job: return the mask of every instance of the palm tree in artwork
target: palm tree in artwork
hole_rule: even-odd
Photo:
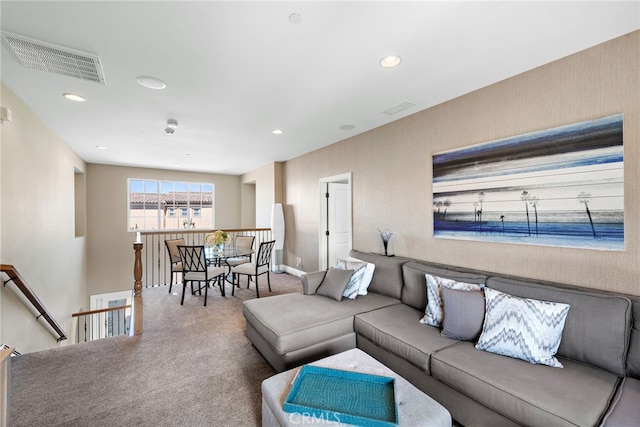
[[[440,212],[441,206],[442,208],[443,203],[442,201],[438,201],[437,203],[436,201],[437,213],[438,215]]]
[[[502,229],[503,235],[505,231],[504,222],[505,216],[501,214],[500,219],[502,223]]]
[[[591,214],[588,204],[590,202],[591,196],[589,193],[584,192],[580,192],[578,195],[578,199],[579,203],[583,203],[585,206],[586,212],[588,216],[592,230],[593,235],[594,239],[596,237],[596,233]]]
[[[478,203],[476,202],[473,203],[474,209],[474,227],[477,232],[477,227],[478,209]]]
[[[486,197],[486,195],[485,193],[481,191],[478,195],[478,200],[480,208],[479,211],[480,213],[479,216],[481,220],[483,209],[483,203]]]
[[[528,206],[530,198],[531,197],[528,191],[524,190],[521,195],[521,200],[525,202],[526,213],[528,230],[528,235],[530,236],[531,235],[529,214],[528,207]]]
[[[538,223],[537,206],[540,202],[537,196],[530,196],[530,199],[529,204],[534,208],[535,216],[535,234],[538,235]]]
[[[448,207],[452,205],[452,203],[450,199],[446,199],[443,203],[444,207],[443,220],[444,222],[446,215]]]
[[[482,224],[483,204],[484,201],[486,196],[484,192],[481,191],[478,195],[478,200],[479,208],[476,213],[480,230],[481,232],[482,230]]]

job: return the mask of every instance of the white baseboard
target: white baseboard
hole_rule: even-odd
[[[289,266],[283,265],[284,269],[283,270],[287,273],[299,277],[307,272],[299,270]]]

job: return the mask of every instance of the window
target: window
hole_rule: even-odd
[[[214,194],[214,185],[206,183],[192,183],[165,181],[129,179],[128,222],[130,230],[159,230],[189,228],[214,228],[213,198]]]

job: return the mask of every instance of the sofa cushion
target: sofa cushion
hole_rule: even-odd
[[[572,288],[566,288],[502,277],[490,277],[487,281],[487,287],[519,297],[570,304],[571,308],[566,319],[562,340],[558,349],[557,355],[606,369],[621,377],[625,375],[626,361],[631,321],[631,301],[625,297],[586,291]]]
[[[375,264],[375,271],[367,292],[373,292],[400,300],[403,286],[402,271],[401,266],[409,260],[406,258],[394,256],[388,257],[383,255],[361,252],[356,250],[352,250],[350,256],[361,260]]]
[[[336,300],[337,301],[341,301],[344,292],[353,274],[353,270],[338,269],[331,267],[327,272],[322,282],[318,288],[316,294],[328,297]]]
[[[640,407],[638,404],[640,401],[640,380],[628,377],[624,379],[617,396],[601,425],[605,427],[636,426],[640,425]]]
[[[561,359],[565,369],[556,369],[543,365],[535,365],[521,360],[477,350],[471,342],[462,342],[434,353],[431,358],[431,373],[433,377],[450,386],[485,406],[523,425],[550,426],[595,426],[606,411],[610,401],[614,395],[619,379],[612,373],[567,359]]]
[[[633,321],[630,340],[630,345],[627,358],[627,375],[640,380],[640,301],[633,301],[632,307],[633,317]]]
[[[485,315],[485,303],[483,291],[468,291],[458,290],[442,287],[442,296],[444,312],[444,317],[442,325],[442,335],[452,339],[470,341],[475,341],[480,334],[482,329]]]
[[[353,315],[360,313],[399,303],[397,300],[372,293],[368,295],[359,297],[355,300],[345,299],[339,302],[332,299],[317,295],[305,295],[297,293],[292,293],[264,298],[248,300],[243,303],[243,313],[246,320],[273,348],[276,353],[281,355],[296,350],[353,332]]]
[[[529,362],[562,368],[562,364],[554,357],[559,346],[566,318],[570,308],[568,304],[557,303],[517,297],[489,288],[485,288],[486,312],[482,332],[476,345],[477,349],[525,360]]]
[[[427,373],[430,373],[430,357],[433,352],[456,343],[457,341],[442,337],[438,328],[422,325],[418,321],[422,313],[418,310],[403,304],[400,304],[356,315],[354,322],[356,334],[361,335],[380,347],[408,361]]]
[[[416,309],[424,311],[427,303],[427,291],[425,274],[431,274],[431,275],[468,283],[479,284],[484,284],[488,276],[478,273],[457,271],[453,269],[442,266],[433,265],[414,261],[410,261],[402,266],[404,286],[402,290],[402,302]]]
[[[427,292],[427,304],[424,317],[419,321],[422,323],[433,326],[440,327],[442,326],[442,320],[444,316],[441,292],[442,287],[466,291],[477,291],[481,290],[481,285],[468,283],[426,274]]]

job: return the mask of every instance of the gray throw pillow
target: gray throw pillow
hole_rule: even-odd
[[[338,301],[341,301],[344,292],[354,271],[352,270],[348,270],[338,269],[331,267],[327,272],[321,284],[317,289],[316,294],[332,298]]]
[[[481,333],[485,314],[485,303],[483,291],[472,291],[458,290],[442,287],[443,312],[444,314],[442,335],[448,338],[467,341],[475,341]]]
[[[424,316],[419,322],[431,326],[442,327],[443,307],[441,295],[441,289],[445,287],[453,289],[469,291],[480,291],[484,285],[471,283],[459,282],[455,280],[432,275],[427,273],[425,274],[427,289],[427,303]]]

